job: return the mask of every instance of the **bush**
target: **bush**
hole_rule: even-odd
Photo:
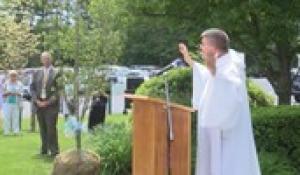
[[[165,87],[164,83],[166,79],[169,83],[170,95],[170,100],[176,103],[191,106],[192,86],[192,74],[190,68],[180,68],[178,69],[170,70],[166,74],[156,77],[150,79],[146,81],[136,90],[136,94],[159,98],[165,98]],[[249,98],[251,106],[270,106],[274,104],[274,100],[271,96],[267,94],[258,86],[250,80],[248,80],[247,83]]]
[[[258,151],[276,152],[288,158],[293,166],[297,168],[300,173],[300,107],[296,106],[278,106],[276,107],[266,107],[254,108],[252,111],[253,122],[256,141]]]
[[[127,121],[125,122],[107,123],[106,125],[102,125],[97,128],[94,133],[89,139],[88,144],[90,148],[100,155],[101,161],[101,168],[100,166],[101,175],[131,175],[131,159],[132,145],[131,147],[132,140],[131,121]]]
[[[178,68],[180,69],[175,69],[170,71],[166,74],[156,77],[151,78],[151,79],[146,81],[136,90],[136,94],[142,95],[159,98],[165,99],[165,81],[167,81],[169,85],[170,99],[173,102],[189,106],[191,106],[191,99],[192,85],[191,83],[192,79],[191,70],[188,68]]]
[[[250,104],[252,107],[263,106],[270,106],[274,104],[275,99],[273,97],[266,93],[257,85],[252,81],[248,79],[247,81],[247,85],[249,98]]]
[[[263,175],[293,175],[300,174],[300,107],[296,106],[280,106],[276,107],[272,106],[273,107],[257,107],[252,109],[252,113],[255,137],[257,149],[259,153],[259,159]],[[115,121],[97,129],[96,128],[95,135],[91,136],[89,142],[91,147],[99,154],[102,159],[101,164],[101,175],[129,175],[131,172],[131,141],[132,133],[130,121]],[[195,132],[193,132],[193,147],[195,149],[196,141]],[[194,149],[192,154],[193,164],[194,164],[196,153]],[[194,120],[197,117],[193,117]]]
[[[264,151],[263,151],[259,153],[260,163],[262,174],[263,175],[296,175],[298,174],[296,169],[292,166],[290,165],[290,161],[285,157],[277,153],[271,153]]]

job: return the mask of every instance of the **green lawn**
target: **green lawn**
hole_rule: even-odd
[[[49,175],[51,171],[53,159],[49,157],[41,156],[39,154],[40,141],[38,133],[31,133],[28,131],[29,125],[29,121],[25,120],[23,123],[23,128],[22,135],[18,136],[3,136],[2,131],[2,125],[0,120],[1,127],[0,136],[0,175]],[[60,118],[58,127],[59,129],[59,142],[61,151],[67,150],[73,148],[74,148],[74,139],[63,136],[63,126],[64,120]],[[108,117],[108,122],[115,122],[121,120],[125,117],[117,116],[112,117]]]
[[[29,125],[28,119],[23,122],[23,130],[20,136],[3,136],[2,131],[2,126],[1,124],[0,145],[0,174],[3,175],[49,175],[51,170],[52,166],[53,159],[49,157],[45,156],[39,156],[40,144],[39,133],[32,133],[28,131]],[[58,126],[59,130],[59,143],[62,151],[73,147],[73,138],[67,138],[62,134],[63,128],[63,119],[61,119]]]

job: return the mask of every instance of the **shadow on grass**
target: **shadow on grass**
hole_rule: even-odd
[[[55,157],[49,155],[45,155],[37,154],[31,157],[33,158],[31,159],[43,161],[45,163],[53,163],[53,162],[55,158]]]

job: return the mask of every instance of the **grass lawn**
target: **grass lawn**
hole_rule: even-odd
[[[21,136],[3,136],[2,131],[2,124],[0,120],[0,175],[49,175],[51,171],[52,167],[53,159],[49,157],[39,155],[40,146],[40,142],[39,133],[29,133],[29,120],[25,119],[23,122],[23,130]],[[75,147],[74,138],[65,137],[63,133],[63,125],[64,121],[61,116],[58,126],[59,132],[59,143],[61,152],[65,150],[71,149]],[[125,117],[117,116],[111,116],[107,118],[109,122],[116,122],[121,120]]]

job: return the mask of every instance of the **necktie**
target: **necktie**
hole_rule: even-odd
[[[46,87],[48,79],[49,73],[49,69],[44,69],[44,74],[42,84],[42,88],[41,97],[42,99],[46,99],[47,95],[46,94]]]
[[[48,79],[49,69],[44,69],[43,83],[43,85],[42,83],[44,90],[46,87]]]

